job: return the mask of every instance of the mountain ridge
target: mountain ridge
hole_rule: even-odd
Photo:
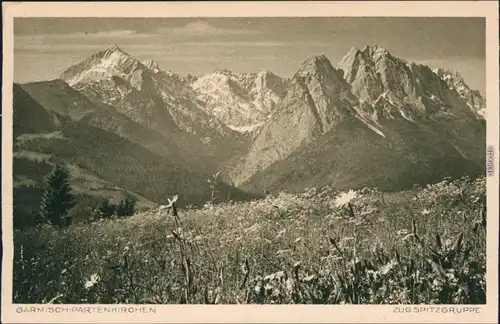
[[[255,197],[267,191],[294,190],[329,184],[343,190],[350,186],[378,186],[388,190],[398,190],[413,183],[439,181],[443,176],[476,175],[484,170],[485,125],[484,110],[486,102],[479,92],[470,89],[461,75],[442,69],[434,69],[396,57],[382,46],[352,47],[335,66],[324,54],[305,58],[291,78],[282,78],[269,71],[242,73],[221,69],[195,76],[182,76],[163,68],[154,60],[139,60],[114,45],[92,55],[65,70],[61,75],[61,79],[20,85],[33,101],[41,104],[44,110],[55,113],[48,117],[40,115],[41,120],[62,119],[67,131],[50,139],[57,142],[59,136],[75,141],[75,145],[84,145],[74,136],[80,130],[90,136],[91,129],[121,146],[141,152],[157,164],[166,164],[157,169],[138,157],[137,165],[177,180],[167,169],[172,165],[200,188],[197,178],[205,178],[219,172],[226,191],[236,190],[240,196]],[[108,180],[132,191],[143,185],[143,196],[157,202],[142,178],[135,184],[121,178]],[[17,118],[16,124],[22,132],[36,131],[38,125],[20,122]],[[29,136],[45,148],[50,136]],[[186,197],[195,193],[199,188],[184,188]],[[145,175],[158,191],[158,180]],[[126,169],[135,177],[143,171]],[[48,149],[59,152],[56,148],[49,145]],[[117,164],[126,167],[120,159]]]

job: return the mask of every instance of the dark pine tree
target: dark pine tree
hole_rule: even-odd
[[[111,203],[108,199],[104,199],[99,207],[99,211],[103,218],[108,218],[114,215],[116,211],[117,207],[117,206]]]
[[[42,195],[40,213],[43,218],[52,225],[59,226],[68,225],[70,220],[68,214],[71,209],[75,204],[74,197],[69,184],[69,173],[64,167],[59,164],[56,165],[49,175],[45,179],[44,189]]]
[[[116,209],[116,212],[118,216],[129,216],[134,215],[136,202],[132,199],[126,198],[120,202]]]

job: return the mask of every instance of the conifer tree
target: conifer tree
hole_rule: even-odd
[[[136,202],[135,201],[131,199],[126,198],[120,202],[116,209],[117,215],[120,216],[129,216],[134,215]]]
[[[49,175],[45,179],[43,194],[42,195],[40,212],[41,216],[49,223],[56,226],[63,226],[69,223],[68,213],[75,204],[74,197],[69,184],[69,173],[64,167],[57,163],[56,165]]]

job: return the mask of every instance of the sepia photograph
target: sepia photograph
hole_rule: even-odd
[[[487,79],[487,20],[485,16],[291,16],[222,15],[156,17],[133,16],[133,11],[127,16],[29,16],[12,18],[12,80],[3,82],[12,96],[10,106],[3,105],[3,129],[11,127],[10,215],[6,213],[3,189],[3,232],[11,232],[11,303],[19,305],[85,305],[89,307],[116,305],[124,312],[148,312],[149,306],[189,304],[194,305],[395,305],[394,312],[423,312],[424,308],[442,304],[457,316],[495,301],[497,281],[490,283],[487,273],[497,278],[497,268],[487,268],[488,259],[497,254],[498,245],[488,245],[491,230],[498,241],[497,143],[487,140],[489,131],[498,128],[498,96],[498,88]],[[19,307],[17,313],[36,313],[36,307]],[[6,108],[11,110],[10,126],[5,123]]]

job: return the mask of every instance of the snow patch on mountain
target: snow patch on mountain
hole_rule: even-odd
[[[266,119],[276,108],[281,102],[285,87],[286,81],[270,72],[264,71],[257,73],[242,73],[232,72],[224,69],[220,69],[211,73],[195,78],[192,84],[192,87],[196,93],[197,98],[201,101],[206,112],[216,117],[232,129],[244,132],[254,130],[261,126]]]

